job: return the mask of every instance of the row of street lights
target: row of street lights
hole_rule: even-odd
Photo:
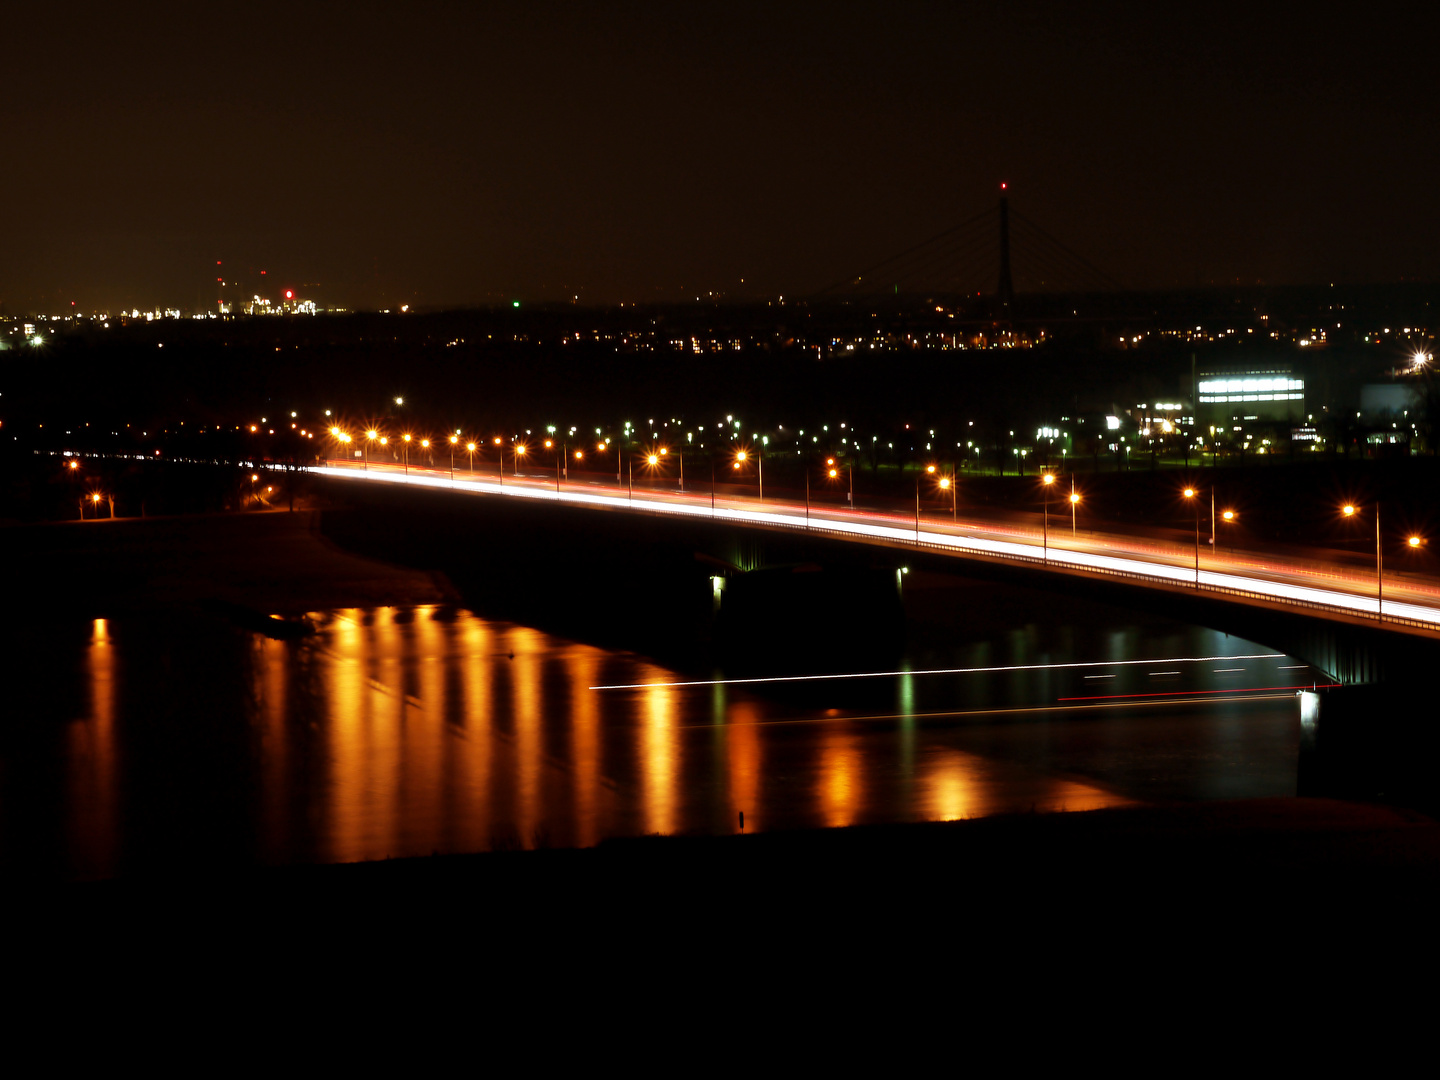
[[[1194,487],[1186,487],[1182,493],[1194,508],[1194,567],[1196,588],[1200,583],[1200,492]],[[1048,562],[1050,492],[1057,481],[1056,474],[1046,471],[1039,476],[1043,487],[1042,559]],[[1376,545],[1377,611],[1383,613],[1383,553],[1380,504],[1375,504]],[[952,474],[939,473],[938,465],[926,466],[926,473],[935,478],[937,487],[951,496],[952,520],[958,520],[958,487]],[[763,458],[759,453],[740,446],[735,452],[731,466],[738,472],[753,458],[756,464],[758,497],[763,499]],[[1217,518],[1233,525],[1238,519],[1236,512],[1228,508],[1217,515],[1213,488],[1211,494],[1212,527],[1211,544],[1215,545]],[[667,446],[646,451],[644,458],[645,465],[653,471],[660,468],[669,455]],[[1071,508],[1072,540],[1077,534],[1077,509],[1083,497],[1075,490],[1073,475],[1067,500]],[[368,444],[378,442],[383,447],[389,444],[389,438],[372,428],[365,432],[366,444],[364,467],[368,470]],[[517,474],[521,460],[530,450],[525,442],[518,440],[512,444],[513,472]],[[409,432],[401,435],[403,468],[408,476],[408,449],[414,438]],[[839,478],[840,468],[834,457],[826,458],[826,475],[831,481]],[[450,473],[454,479],[454,455],[461,442],[459,433],[448,436],[451,452]],[[848,504],[854,508],[854,486],[853,463],[847,463],[849,485]],[[474,472],[474,456],[478,449],[476,441],[466,441],[464,445],[470,460],[470,472]],[[334,426],[330,433],[343,445],[350,445],[354,439]],[[500,450],[499,463],[500,480],[503,485],[503,439],[497,435],[493,441]],[[920,483],[917,478],[915,519],[918,538],[920,513]],[[1408,548],[1417,549],[1425,543],[1419,535],[1409,535],[1406,541]],[[1351,518],[1361,512],[1354,504],[1347,504],[1340,509],[1344,517]],[[561,457],[569,458],[568,444],[557,458],[557,491],[560,481]],[[684,490],[683,454],[678,454],[680,491]],[[806,482],[806,512],[809,517],[809,473],[807,469]],[[417,441],[422,449],[429,450],[431,439],[422,438]],[[584,460],[584,450],[577,448],[574,455],[577,461]],[[553,447],[553,440],[546,439],[545,447]],[[608,446],[602,442],[598,447],[602,453]]]

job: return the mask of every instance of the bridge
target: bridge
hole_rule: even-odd
[[[1068,513],[1043,518],[1039,527],[968,520],[956,507],[940,515],[917,502],[912,512],[815,503],[792,492],[745,495],[708,485],[683,491],[675,480],[648,480],[638,486],[589,475],[570,477],[533,471],[487,476],[424,466],[329,461],[310,470],[336,483],[385,494],[390,506],[427,503],[471,496],[496,528],[479,558],[490,568],[533,543],[548,550],[522,569],[527,611],[537,591],[564,589],[552,567],[556,551],[569,550],[589,573],[603,567],[634,582],[663,573],[636,555],[626,570],[616,565],[616,551],[671,549],[709,561],[719,574],[808,562],[837,565],[862,555],[894,567],[897,588],[906,566],[1079,595],[1123,607],[1152,611],[1256,641],[1303,661],[1332,680],[1247,688],[1298,696],[1301,727],[1300,794],[1391,799],[1432,811],[1440,810],[1431,764],[1440,752],[1430,675],[1440,657],[1440,583],[1415,575],[1387,572],[1382,580],[1323,562],[1201,550],[1198,528],[1192,546],[1073,529]],[[667,590],[663,585],[643,601],[632,592],[611,594],[629,607],[647,607]],[[474,516],[450,531],[474,534]],[[578,598],[565,593],[561,605],[573,609]],[[715,576],[716,599],[725,580]],[[884,617],[884,605],[866,609]]]
[[[435,490],[585,510],[709,524],[732,539],[725,558],[746,571],[795,559],[794,536],[903,552],[908,561],[964,573],[1009,571],[1013,579],[1043,588],[1085,592],[1148,607],[1157,603],[1170,612],[1287,650],[1347,685],[1391,679],[1440,645],[1440,582],[1407,573],[1385,572],[1384,579],[1320,561],[1211,551],[1197,524],[1194,544],[1184,546],[1075,528],[1063,493],[1037,526],[983,522],[963,516],[959,503],[939,513],[916,502],[912,512],[820,503],[794,492],[743,495],[708,484],[682,491],[675,479],[618,482],[587,474],[574,478],[531,470],[502,476],[432,467],[330,460],[311,472],[348,483]]]

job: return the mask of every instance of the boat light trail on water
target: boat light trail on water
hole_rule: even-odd
[[[1286,654],[1270,653],[1190,658],[1173,658],[1022,665],[848,673],[663,682],[590,686],[591,690],[614,690],[694,687],[799,682],[913,676],[1031,671],[1124,666],[1161,663],[1202,663],[1220,660],[1285,658]]]
[[[1153,701],[1168,697],[1198,697],[1202,695],[1230,695],[1279,691],[1294,691],[1339,688],[1342,684],[1331,682],[1289,686],[1251,687],[1228,689],[1177,691],[1067,697],[1057,698],[1061,702],[1104,701],[1123,699],[1143,699]]]
[[[671,514],[867,538],[911,546],[920,543],[932,549],[949,549],[959,553],[1021,558],[1059,569],[1095,571],[1145,577],[1174,586],[1191,587],[1197,583],[1193,563],[1156,562],[1134,557],[1093,553],[1050,545],[1043,561],[1039,545],[1018,541],[996,540],[949,531],[941,532],[908,524],[882,524],[838,516],[843,512],[830,509],[807,516],[798,510],[753,510],[686,500],[689,496],[677,495],[660,498],[628,492],[613,494],[555,489],[537,480],[513,480],[508,483],[418,474],[413,466],[408,474],[372,469],[366,473],[349,466],[316,466],[312,473],[348,480],[402,484],[637,512]],[[1378,597],[1318,586],[1300,585],[1230,572],[1200,570],[1198,584],[1288,602],[1315,605],[1373,617],[1378,614]],[[1385,614],[1440,627],[1440,608],[1395,600],[1386,600]]]
[[[1008,707],[916,713],[899,713],[797,717],[741,721],[725,720],[728,727],[751,727],[854,722],[906,720],[924,721],[1021,714],[1043,714],[1143,707],[1157,703],[1154,699],[1138,700],[1098,700],[1087,704],[1052,704],[1036,706]],[[1224,700],[1231,702],[1251,702],[1293,699],[1293,692],[1272,692],[1228,697]],[[1172,706],[1213,703],[1213,697],[1181,697],[1164,701],[1165,706]],[[713,723],[681,725],[676,730],[714,730]],[[1247,692],[1238,690],[1230,692],[1237,695]]]

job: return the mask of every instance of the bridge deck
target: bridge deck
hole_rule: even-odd
[[[809,504],[789,498],[755,498],[643,486],[634,488],[590,479],[569,481],[533,472],[501,478],[442,468],[332,462],[311,471],[339,479],[389,485],[406,484],[465,493],[549,501],[601,510],[702,518],[767,529],[800,530],[866,544],[913,549],[971,559],[1018,561],[1055,573],[1115,578],[1146,586],[1205,594],[1239,603],[1302,611],[1331,621],[1375,625],[1440,637],[1440,582],[1409,574],[1385,573],[1382,604],[1376,597],[1376,578],[1314,560],[1270,559],[1251,554],[1233,556],[1202,550],[1197,557],[1193,548],[1072,529],[1058,513],[1048,531],[923,514],[910,515]]]

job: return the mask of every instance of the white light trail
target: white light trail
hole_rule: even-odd
[[[1009,557],[1058,568],[1116,573],[1181,586],[1195,586],[1196,574],[1193,566],[1049,546],[1048,559],[1042,562],[1039,544],[988,538],[897,523],[893,524],[836,516],[844,512],[829,508],[806,516],[803,510],[737,508],[731,505],[687,501],[689,496],[656,497],[652,494],[604,493],[557,489],[538,480],[495,481],[424,475],[412,467],[408,476],[383,466],[365,471],[351,467],[318,466],[312,472],[340,479],[402,484],[654,514],[659,513],[803,530],[911,545],[971,554]],[[1378,612],[1377,598],[1324,587],[1299,585],[1267,578],[1202,569],[1198,576],[1199,584],[1214,589],[1227,589],[1275,600],[1311,604],[1374,617]],[[1440,626],[1440,608],[1390,599],[1385,601],[1385,615]]]
[[[983,673],[995,673],[1128,666],[1159,663],[1203,663],[1221,660],[1286,658],[1284,653],[1268,653],[1190,658],[1155,658],[1135,660],[1081,662],[937,669],[905,670],[869,672],[683,681],[590,686],[590,690],[608,690],[715,686],[893,677]],[[1113,674],[1086,676],[1086,678],[1114,678]]]

